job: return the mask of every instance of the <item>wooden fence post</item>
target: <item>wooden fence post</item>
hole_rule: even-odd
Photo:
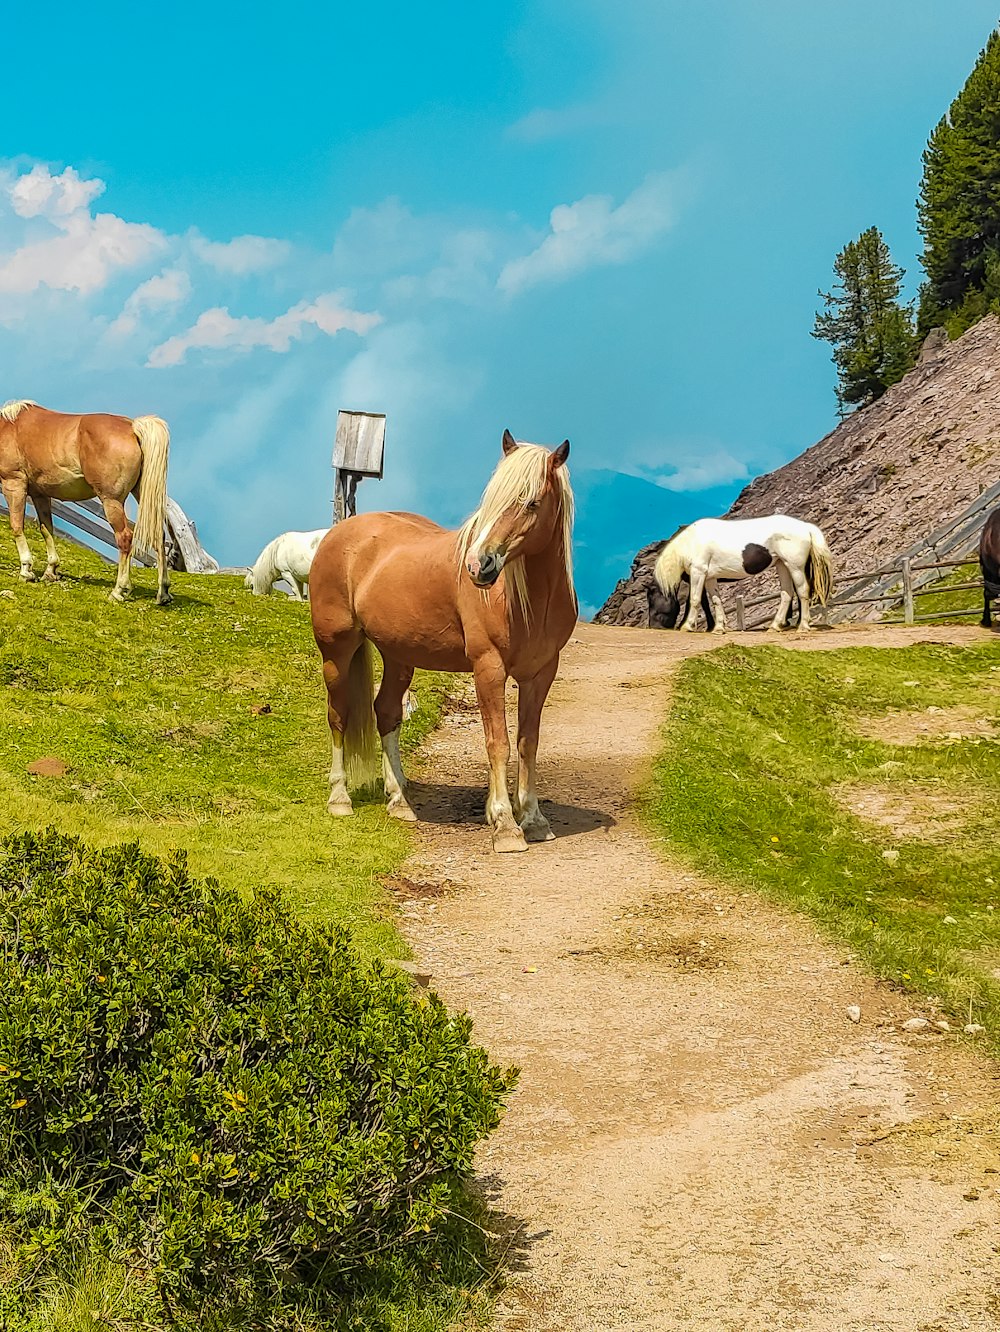
[[[737,630],[741,632],[745,630],[745,603],[743,594],[738,593],[735,597],[736,623]]]
[[[903,596],[904,623],[911,626],[914,622],[913,582],[910,557],[906,556],[901,560],[902,572]]]

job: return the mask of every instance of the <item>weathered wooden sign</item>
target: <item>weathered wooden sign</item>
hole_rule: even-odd
[[[334,505],[334,522],[356,513],[356,485],[364,478],[382,479],[383,473],[385,429],[385,414],[343,410],[338,412],[337,427],[332,461],[335,472]]]

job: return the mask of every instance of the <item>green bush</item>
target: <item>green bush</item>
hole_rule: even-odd
[[[99,852],[51,831],[0,843],[0,1069],[0,1220],[13,1226],[41,1268],[48,1253],[85,1242],[130,1255],[149,1272],[169,1305],[246,1311],[248,1319],[278,1299],[340,1300],[386,1252],[407,1244],[426,1247],[445,1223],[477,1143],[497,1124],[515,1073],[499,1070],[470,1039],[470,1019],[449,1015],[437,998],[415,999],[406,981],[377,964],[360,963],[344,933],[300,924],[271,892],[248,898],[188,875],[183,854],[166,863],[127,845]]]

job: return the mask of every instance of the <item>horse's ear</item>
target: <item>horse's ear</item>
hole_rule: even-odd
[[[502,440],[502,448],[505,455],[509,454],[518,448],[517,442],[508,429],[505,429]]]
[[[568,440],[564,440],[562,444],[552,452],[551,459],[551,464],[554,470],[560,467],[567,461],[570,450],[570,445]]]

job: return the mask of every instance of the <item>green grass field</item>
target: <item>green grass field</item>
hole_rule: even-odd
[[[833,937],[850,945],[878,976],[905,989],[937,1000],[957,1023],[980,1022],[993,1049],[1000,1050],[1000,855],[996,840],[996,799],[1000,784],[1000,660],[993,642],[970,648],[921,645],[903,649],[861,649],[808,653],[730,646],[684,665],[678,680],[663,749],[646,799],[649,818],[667,843],[732,882],[761,892],[810,915]]]
[[[351,925],[360,946],[371,952],[398,954],[402,946],[384,906],[379,884],[400,862],[409,845],[408,834],[375,803],[360,806],[354,819],[332,820],[325,811],[329,749],[323,686],[307,606],[282,597],[254,598],[236,577],[174,576],[174,603],[164,609],[153,604],[153,574],[139,570],[134,601],[123,607],[107,600],[112,570],[91,553],[70,546],[62,553],[67,574],[61,585],[22,584],[10,559],[0,560],[0,687],[4,704],[0,735],[0,834],[52,823],[95,844],[137,839],[151,852],[187,847],[193,870],[236,885],[277,882],[303,914]],[[419,710],[404,727],[404,745],[411,750],[437,721],[447,683],[445,677],[424,674],[414,681]],[[31,776],[29,765],[50,755],[69,765],[64,777]]]
[[[254,599],[237,577],[174,576],[172,606],[156,607],[152,572],[137,570],[135,599],[124,607],[108,600],[114,570],[94,555],[66,543],[61,552],[66,576],[60,585],[22,584],[6,531],[0,552],[0,834],[54,825],[95,845],[135,840],[153,854],[186,848],[193,873],[240,887],[275,882],[303,916],[348,925],[360,950],[374,957],[406,954],[382,880],[397,868],[410,847],[410,835],[375,802],[360,805],[354,818],[333,820],[325,813],[329,748],[323,685],[307,607],[280,596]],[[421,1275],[387,1266],[385,1284],[346,1312],[339,1327],[406,1332],[439,1332],[489,1302],[474,1291],[488,1281],[486,1251],[474,1230],[460,1224],[437,1269]],[[18,1332],[96,1332],[136,1325],[120,1311],[135,1308],[137,1277],[97,1257],[84,1256],[79,1267],[71,1262]],[[404,727],[404,749],[412,751],[440,717],[449,679],[424,672],[413,682],[419,709]],[[0,1282],[19,1282],[13,1250],[0,1232]],[[48,756],[68,765],[64,776],[32,776],[28,767]]]

